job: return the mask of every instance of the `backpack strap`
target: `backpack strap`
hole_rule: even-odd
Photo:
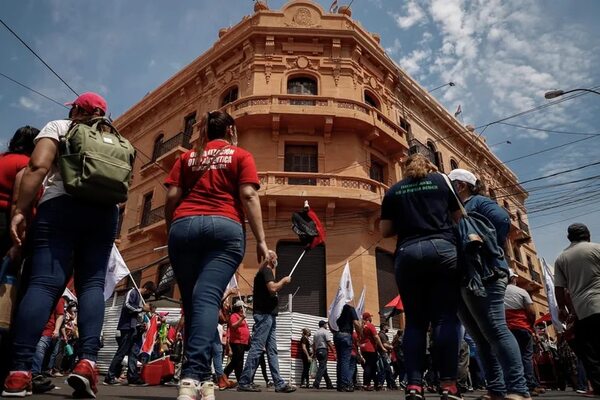
[[[467,217],[468,215],[464,207],[462,202],[456,193],[452,184],[449,178],[446,174],[442,173],[439,174],[443,176],[443,177],[448,186],[450,191],[451,191],[458,203],[463,217]]]
[[[193,189],[206,172],[207,172],[214,163],[215,159],[226,149],[231,146],[227,145],[219,149],[210,159],[209,163],[201,165],[200,169],[200,173],[194,181],[192,185],[187,188],[183,188],[183,192],[180,202],[191,193]],[[181,170],[183,173],[183,168],[184,166],[182,157],[180,157],[181,166]]]

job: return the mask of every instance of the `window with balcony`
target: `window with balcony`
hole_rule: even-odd
[[[186,148],[190,149],[190,141],[193,131],[193,126],[195,125],[196,121],[196,113],[192,113],[184,118],[183,142],[182,145]]]
[[[503,205],[505,209],[506,209],[508,213],[509,211],[509,215],[511,212],[510,205],[507,200],[503,200]]]
[[[369,170],[369,175],[370,179],[383,183],[385,183],[385,164],[381,161],[372,157],[371,158],[371,164]]]
[[[312,145],[299,145],[285,144],[284,171],[289,172],[305,172],[314,173],[318,172],[318,147],[316,144]],[[316,185],[316,179],[312,178],[288,178],[288,184],[293,185]]]
[[[301,76],[303,77],[296,77],[288,79],[287,86],[287,94],[306,95],[318,95],[318,84],[316,79],[309,77]]]
[[[142,208],[142,212],[141,216],[140,225],[142,227],[149,225],[150,217],[151,219],[152,204],[153,192],[148,192],[150,193],[145,194],[143,198]]]
[[[432,141],[428,140],[427,143],[427,147],[432,155],[429,158],[436,166],[440,172],[444,172],[444,169],[442,156],[441,152],[437,151],[437,149],[435,145]]]
[[[239,91],[237,86],[228,89],[223,96],[221,102],[221,107],[233,102],[238,99],[238,93]]]
[[[497,196],[494,189],[490,188],[489,191],[489,195],[491,199],[496,200],[497,198]]]
[[[411,131],[411,126],[409,122],[404,118],[400,117],[399,126],[403,129],[408,133]]]
[[[161,135],[158,135],[154,142],[152,156],[152,161],[156,160],[161,154],[162,146],[164,139],[164,134],[159,134]]]
[[[518,247],[514,247],[513,250],[514,259],[519,262],[521,263],[522,261],[520,250],[520,248]]]
[[[380,110],[380,106],[379,102],[375,96],[367,91],[364,91],[364,102],[370,106]]]
[[[126,205],[122,204],[118,206],[120,207],[119,208],[118,222],[117,229],[117,237],[120,237],[124,218],[125,206]]]
[[[450,162],[451,170],[458,169],[458,162],[453,159],[450,159]]]

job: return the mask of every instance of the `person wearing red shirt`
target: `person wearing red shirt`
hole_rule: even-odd
[[[189,400],[201,397],[211,398],[214,394],[214,385],[211,380],[211,348],[218,320],[218,313],[222,297],[227,285],[242,261],[245,253],[245,235],[244,222],[246,217],[257,242],[257,257],[260,263],[268,254],[262,222],[261,206],[257,190],[260,186],[254,159],[249,152],[237,146],[237,135],[234,119],[227,113],[220,111],[206,113],[200,123],[200,136],[196,148],[185,153],[175,162],[165,183],[168,187],[167,199],[165,205],[165,218],[169,236],[169,255],[180,291],[185,315],[185,331],[188,338],[185,342],[187,357],[183,365],[178,400]]]
[[[247,349],[248,349],[250,341],[250,332],[243,309],[243,300],[238,300],[232,309],[232,313],[229,319],[229,341],[232,353],[231,360],[224,370],[224,373],[227,379],[233,370],[238,381],[239,381],[243,370],[244,354]]]
[[[27,165],[34,148],[34,140],[39,132],[39,129],[29,126],[25,126],[18,129],[13,136],[9,143],[8,151],[0,155],[0,257],[3,257],[12,246],[12,242],[10,236],[10,223],[11,207],[13,198],[15,183],[18,173],[24,169]]]
[[[368,312],[364,312],[362,316],[363,322],[363,329],[362,338],[360,342],[360,351],[364,360],[364,371],[363,382],[364,390],[368,391],[373,390],[371,386],[371,381],[375,382],[376,390],[380,389],[376,376],[377,372],[377,350],[386,351],[379,337],[376,329],[372,322],[372,315]]]

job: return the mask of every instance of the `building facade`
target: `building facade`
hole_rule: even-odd
[[[382,239],[378,229],[380,206],[385,190],[402,177],[401,162],[412,152],[424,152],[446,173],[457,166],[473,170],[482,177],[498,202],[509,210],[513,219],[508,254],[522,285],[533,292],[542,312],[545,300],[539,274],[539,264],[528,228],[524,203],[527,193],[518,185],[516,176],[496,158],[476,132],[464,126],[387,56],[377,35],[368,32],[352,18],[350,9],[342,6],[337,13],[328,13],[310,0],[293,0],[278,10],[271,10],[261,1],[255,3],[253,13],[231,28],[219,30],[219,38],[211,48],[119,117],[114,123],[139,151],[129,200],[122,210],[119,247],[136,280],[166,281],[169,270],[163,209],[166,192],[162,182],[178,156],[190,148],[198,137],[196,122],[209,110],[224,109],[236,119],[240,145],[255,156],[261,183],[260,195],[268,245],[280,255],[279,276],[287,274],[303,249],[291,229],[291,216],[307,199],[327,229],[327,242],[306,254],[280,302],[286,304],[285,294],[294,294],[292,310],[322,316],[335,295],[344,264],[349,260],[356,297],[366,287],[366,309],[375,313],[397,294],[393,270],[394,239]],[[252,293],[250,285],[257,268],[254,238],[249,234],[245,259],[237,274],[242,296]],[[165,296],[179,298],[176,286],[165,289]]]

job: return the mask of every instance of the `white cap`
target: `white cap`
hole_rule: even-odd
[[[464,169],[455,169],[450,172],[448,176],[451,181],[456,181],[454,180],[465,182],[470,184],[474,186],[476,185],[477,179],[475,175],[469,171]]]
[[[509,278],[518,277],[518,276],[512,268],[509,268]]]
[[[234,303],[235,308],[236,307],[241,307],[245,306],[245,304],[243,300],[239,299]]]

